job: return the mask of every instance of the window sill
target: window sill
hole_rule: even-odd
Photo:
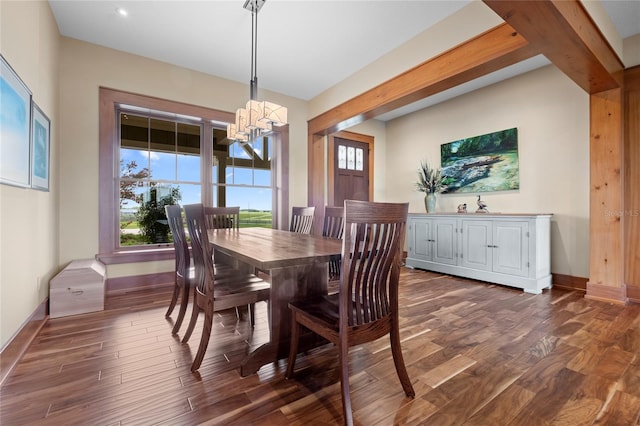
[[[124,250],[116,251],[109,253],[99,253],[95,257],[106,265],[113,264],[134,263],[169,260],[175,258],[175,251],[173,247],[163,247],[161,248],[144,249]]]

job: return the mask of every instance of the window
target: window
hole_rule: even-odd
[[[226,138],[226,123],[233,120],[233,114],[205,108],[100,88],[100,208],[99,257],[107,263],[133,262],[168,258],[174,255],[164,214],[164,204],[187,204],[201,202],[208,206],[241,206],[241,226],[278,226],[278,212],[288,208],[283,196],[287,182],[275,191],[274,182],[282,181],[282,163],[274,160],[280,155],[286,162],[288,147],[288,127],[252,144],[231,143]]]
[[[164,213],[164,206],[170,204],[200,202],[201,197],[200,168],[201,145],[203,123],[199,120],[158,118],[148,114],[143,115],[122,107],[118,112],[120,136],[119,159],[120,172],[119,185],[120,246],[128,246],[169,243],[169,230]]]
[[[235,142],[229,145],[213,144],[212,193],[213,205],[224,206],[240,206],[241,210],[240,221],[240,227],[251,226],[272,227],[272,204],[273,196],[272,187],[271,154],[272,138],[266,137],[249,144],[242,144]],[[226,129],[222,140],[226,141]]]

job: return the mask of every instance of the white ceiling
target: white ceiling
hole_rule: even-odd
[[[258,67],[259,87],[306,100],[311,99],[468,4],[471,0],[393,0],[363,1],[297,0],[268,0],[258,15]],[[184,1],[159,0],[151,1],[130,1],[48,0],[62,35],[165,62],[247,84],[250,78],[251,13],[243,8],[244,0]],[[538,57],[432,97],[418,104],[378,117],[385,120],[550,63],[543,57]],[[640,1],[604,0],[604,6],[623,38],[640,33]],[[119,7],[129,12],[125,18],[117,13]]]

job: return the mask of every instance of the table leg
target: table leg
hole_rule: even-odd
[[[328,262],[317,262],[312,264],[292,266],[271,269],[269,272],[271,280],[270,307],[270,342],[259,347],[245,358],[241,365],[241,375],[245,376],[257,372],[261,366],[271,362],[275,362],[288,356],[291,331],[291,314],[287,304],[291,301],[302,300],[318,295],[327,294],[328,268]]]

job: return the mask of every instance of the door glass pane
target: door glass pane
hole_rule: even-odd
[[[356,151],[356,165],[355,169],[361,171],[363,170],[363,149],[359,148],[357,148]]]
[[[341,169],[346,169],[346,147],[343,145],[339,145],[338,148],[338,167]]]
[[[347,147],[347,169],[352,170],[356,169],[355,168],[355,151],[354,147]]]

